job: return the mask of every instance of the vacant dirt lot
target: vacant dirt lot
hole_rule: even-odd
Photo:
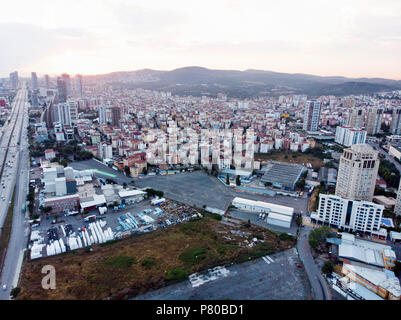
[[[85,249],[72,251],[67,253],[25,263],[23,270],[21,291],[17,299],[123,299],[185,279],[189,274],[218,265],[233,262],[240,262],[281,251],[294,246],[294,241],[284,234],[278,236],[267,230],[252,225],[250,226],[234,219],[219,221],[210,217],[206,217],[200,220],[189,222],[166,229],[128,238],[111,243],[93,246],[91,252]],[[56,270],[56,290],[44,290],[41,286],[42,276],[41,270],[44,265],[54,265]],[[251,240],[255,238],[260,239],[255,243]],[[253,242],[252,248],[248,245]]]
[[[322,160],[316,157],[311,154],[306,154],[299,152],[295,152],[280,150],[280,152],[274,152],[271,154],[267,154],[255,153],[255,159],[266,160],[270,160],[284,162],[302,164],[311,163],[313,168],[320,168],[324,164]]]

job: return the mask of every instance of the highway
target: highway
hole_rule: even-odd
[[[29,229],[25,217],[21,212],[26,199],[28,183],[29,165],[29,155],[27,137],[28,115],[28,102],[27,91],[24,83],[15,97],[12,108],[11,120],[8,124],[1,139],[0,152],[0,164],[5,164],[1,178],[0,197],[0,226],[3,227],[15,187],[14,211],[11,235],[6,257],[3,266],[1,276],[1,282],[0,299],[3,300],[9,299],[11,288],[17,285],[24,250],[26,246]],[[7,289],[2,289],[5,284]]]
[[[326,280],[323,277],[318,266],[316,264],[311,253],[311,249],[309,245],[309,233],[314,228],[307,226],[303,226],[300,230],[297,243],[297,248],[299,255],[309,279],[312,288],[312,292],[315,300],[331,300],[331,296],[328,289]]]

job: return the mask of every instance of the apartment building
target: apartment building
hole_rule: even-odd
[[[335,141],[336,142],[347,147],[349,147],[356,144],[365,144],[367,132],[364,130],[360,129],[356,129],[352,127],[342,126],[337,126],[336,130]]]
[[[372,202],[364,201],[357,201],[343,198],[338,196],[325,194],[320,194],[318,211],[311,214],[311,218],[317,221],[336,227],[341,228],[347,231],[354,231],[371,233],[379,230],[384,207],[383,205],[376,204]]]

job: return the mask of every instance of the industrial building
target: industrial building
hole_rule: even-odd
[[[275,187],[281,188],[287,190],[294,190],[295,186],[297,182],[301,177],[306,168],[301,165],[292,164],[274,163],[267,169],[261,179],[262,184],[271,183]]]
[[[391,300],[401,300],[401,290],[400,283],[398,279],[392,271],[384,270],[375,270],[351,264],[343,263],[342,273],[352,281],[357,283],[363,286],[368,289],[372,292],[384,299]]]
[[[261,201],[256,201],[248,199],[236,197],[232,200],[232,205],[241,210],[248,211],[255,213],[267,213],[267,223],[278,226],[286,228],[290,228],[294,210],[293,208],[270,203]]]

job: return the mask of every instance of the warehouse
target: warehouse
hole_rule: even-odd
[[[129,204],[142,201],[144,198],[146,194],[146,192],[139,190],[127,190],[123,189],[125,190],[121,190],[118,192],[120,199],[121,197],[122,203],[126,202],[125,203]]]
[[[268,183],[272,184],[275,187],[281,188],[287,190],[294,190],[295,186],[297,182],[301,177],[305,169],[302,165],[276,163],[275,163],[268,168],[267,168],[263,176],[262,175],[261,181],[263,184]]]
[[[232,205],[241,210],[248,211],[256,213],[267,213],[267,223],[270,224],[286,228],[290,228],[293,215],[294,209],[290,207],[279,205],[261,201],[256,201],[248,199],[236,197],[232,200]]]

